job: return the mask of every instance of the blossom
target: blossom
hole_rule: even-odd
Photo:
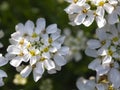
[[[3,78],[6,77],[7,77],[7,75],[5,71],[1,70],[0,71],[0,86],[3,86],[4,85]],[[6,58],[1,55],[3,54],[0,54],[0,66],[3,66],[8,63],[8,59],[7,61]]]
[[[119,64],[119,60],[120,58],[119,53],[120,55],[119,51],[119,47],[120,49],[119,44],[120,42],[119,37],[120,37],[119,33],[120,27],[119,28],[119,23],[116,25],[107,25],[104,27],[96,30],[97,39],[92,39],[87,42],[88,46],[85,51],[85,52],[87,55],[92,57],[95,58],[88,66],[88,68],[96,71],[97,73],[98,83],[103,82],[104,79],[104,83],[107,84],[108,84],[109,82],[110,86],[104,86],[108,89],[106,90],[110,90],[107,88],[118,90],[120,89],[120,84],[119,86],[118,82],[120,79],[119,74],[120,76],[119,67],[120,69]],[[100,78],[102,77],[106,77],[102,80]],[[100,85],[96,86],[102,88],[102,86]]]
[[[65,11],[68,15],[70,20],[70,24],[74,26],[76,25],[80,25],[82,24],[86,26],[87,27],[91,25],[94,21],[95,20],[99,28],[104,27],[106,25],[106,21],[108,21],[109,24],[114,24],[118,22],[119,20],[118,16],[120,15],[120,11],[119,8],[120,8],[119,4],[119,0],[65,0],[71,4],[66,8],[65,7]],[[107,17],[109,18],[106,18]]]
[[[57,24],[52,24],[47,27],[46,26],[46,22],[44,18],[38,18],[36,22],[36,27],[33,22],[29,20],[24,25],[21,23],[17,24],[16,27],[16,32],[15,32],[12,34],[11,35],[10,41],[11,45],[9,45],[7,49],[8,55],[10,58],[10,64],[15,67],[16,67],[22,76],[23,77],[25,78],[29,76],[29,75],[33,70],[33,77],[35,82],[37,82],[42,76],[46,68],[47,72],[48,71],[55,69],[56,69],[56,65],[60,67],[66,64],[67,62],[65,58],[65,57],[69,51],[69,48],[65,46],[62,45],[64,41],[65,37],[60,34],[61,32],[61,30],[57,28]],[[18,69],[19,67],[21,69]]]
[[[66,34],[66,38],[64,43],[67,47],[68,45],[70,49],[68,57],[67,56],[68,60],[76,59],[74,60],[77,61],[78,61],[82,59],[82,51],[85,50],[86,46],[86,44],[85,44],[87,39],[85,35],[82,30],[78,30],[74,33],[75,35],[74,36],[70,34],[72,34],[72,33],[70,29],[69,28],[65,28],[64,31],[65,36]]]

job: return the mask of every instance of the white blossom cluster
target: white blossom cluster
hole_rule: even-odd
[[[119,22],[120,10],[120,1],[118,0],[65,0],[71,4],[65,9],[65,11],[68,15],[70,20],[70,24],[74,26],[76,25],[80,25],[82,24],[86,26],[86,27],[90,26],[93,22],[93,21],[97,21],[96,22],[99,28],[103,27],[107,23],[111,24],[115,24],[115,23]]]
[[[4,85],[3,78],[6,77],[7,77],[7,75],[5,71],[1,70],[0,71],[0,86],[3,86]],[[5,63],[6,65],[8,61],[7,61],[5,57],[4,58],[0,52],[0,67],[5,65]],[[4,35],[4,33],[1,29],[0,32],[0,40]],[[1,47],[2,49],[3,45],[0,41],[0,49]]]
[[[98,77],[102,77],[102,81],[103,79],[102,83],[107,84],[112,88],[114,89],[106,89],[109,90],[119,90],[120,88],[120,73],[119,69],[120,69],[119,63],[120,59],[120,23],[116,24],[118,25],[107,25],[104,27],[96,30],[96,33],[97,39],[92,39],[87,42],[88,47],[86,48],[85,52],[87,55],[95,58],[88,66],[89,69],[95,70],[97,74],[97,79],[99,79]],[[105,89],[97,89],[100,90],[107,90]],[[101,83],[100,80],[99,83]]]
[[[69,52],[69,48],[65,46],[62,45],[64,41],[65,37],[66,36],[61,36],[61,30],[57,28],[57,24],[53,24],[49,25],[46,29],[46,22],[44,18],[38,18],[36,22],[36,27],[33,22],[29,20],[24,25],[21,23],[17,24],[16,27],[16,33],[15,31],[12,35],[11,33],[11,40],[10,38],[11,45],[8,46],[7,51],[9,56],[10,62],[11,65],[15,67],[16,67],[17,71],[19,71],[22,76],[23,77],[25,78],[29,76],[29,75],[33,70],[33,77],[35,82],[37,82],[42,76],[45,70],[45,68],[48,72],[53,73],[62,66],[66,64],[67,61],[66,61],[65,57],[68,52]]]
[[[78,78],[77,82],[76,82],[76,86],[77,86],[78,90],[120,90],[120,88],[117,89],[114,88],[114,89],[112,85],[110,85],[109,83],[104,83],[107,82],[103,79],[106,78],[106,76],[96,77],[96,78],[95,77],[90,77],[90,79],[87,80],[87,79],[84,79],[83,77]],[[98,78],[98,79],[97,79]]]
[[[64,28],[64,33],[66,37],[64,44],[70,48],[69,54],[67,58],[67,60],[72,60],[73,58],[76,62],[81,60],[82,59],[82,55],[81,52],[85,50],[86,46],[86,44],[87,38],[82,30],[77,30],[75,31],[75,35],[71,35],[72,33],[70,29],[66,28],[65,30]]]

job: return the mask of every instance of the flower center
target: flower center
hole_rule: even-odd
[[[47,47],[43,49],[43,52],[48,52],[49,50],[49,48]]]
[[[32,35],[33,38],[36,38],[37,36],[38,35],[34,32]]]
[[[83,9],[82,11],[83,13],[87,13],[87,9]]]
[[[79,1],[77,0],[73,0],[74,3],[77,3]]]
[[[104,40],[100,42],[102,43],[100,44],[105,45],[106,43],[106,41]]]
[[[35,56],[36,55],[34,50],[31,50],[30,52],[31,56]]]
[[[113,55],[113,51],[112,50],[108,50],[108,55],[112,56]]]
[[[106,2],[103,1],[99,2],[99,6],[103,6],[105,3]]]
[[[112,40],[114,42],[116,42],[120,39],[118,37],[114,37]]]
[[[44,61],[45,59],[46,58],[42,57],[41,56],[40,61]]]
[[[53,41],[52,38],[49,38],[48,41],[50,43],[54,42]]]
[[[21,39],[19,43],[21,45],[25,44],[24,43],[24,39]]]

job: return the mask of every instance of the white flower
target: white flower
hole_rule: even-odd
[[[35,82],[36,82],[41,78],[43,73],[44,73],[45,69],[48,71],[55,69],[56,71],[56,65],[60,67],[66,64],[67,61],[66,61],[65,57],[69,51],[69,48],[62,45],[64,41],[65,37],[66,36],[61,36],[61,30],[57,28],[57,24],[53,24],[49,25],[46,29],[46,22],[44,18],[39,18],[36,22],[36,28],[33,22],[29,20],[24,25],[21,23],[17,24],[16,27],[16,32],[15,32],[11,35],[11,39],[10,40],[11,44],[7,49],[8,54],[6,55],[9,60],[10,58],[10,64],[13,66],[17,68],[17,69],[23,77],[27,78],[32,71],[33,71],[33,77]]]
[[[72,34],[71,30],[66,28],[65,30],[64,28],[64,33],[66,36],[66,38],[64,43],[67,47],[68,45],[70,49],[69,54],[68,58],[67,56],[68,60],[76,59],[74,60],[77,61],[78,61],[82,59],[82,57],[81,52],[86,48],[86,44],[85,44],[87,39],[84,34],[82,30],[77,30],[75,34],[75,36],[71,35]]]
[[[76,25],[80,25],[82,24],[88,27],[89,26],[93,23],[94,19],[95,20],[99,28],[104,27],[106,25],[106,21],[108,21],[109,24],[114,24],[118,22],[119,20],[118,16],[120,15],[119,1],[117,0],[65,0],[71,4],[65,9],[65,11],[68,15],[71,22],[69,23],[74,26]],[[109,18],[106,18],[107,17]]]
[[[87,80],[83,78],[79,78],[76,83],[77,88],[80,90],[95,90],[95,85],[96,85],[94,80]]]
[[[3,78],[6,77],[7,77],[6,71],[5,73],[3,70],[0,70],[0,86],[3,86],[4,85]],[[7,59],[3,57],[1,53],[0,56],[0,66],[3,66],[8,63],[8,60],[5,60]]]

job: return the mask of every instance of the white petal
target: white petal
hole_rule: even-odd
[[[40,74],[35,72],[37,71],[33,70],[33,77],[35,82],[36,82],[43,76]]]
[[[58,52],[59,53],[62,55],[67,55],[69,52],[69,48],[65,46],[64,46],[60,48]]]
[[[96,68],[97,74],[101,76],[101,75],[106,74],[109,70],[110,68],[109,67],[105,67],[101,65],[98,65]]]
[[[86,1],[87,0],[78,0],[76,4],[80,6],[84,5]]]
[[[64,11],[69,14],[79,13],[77,12],[81,11],[81,9],[78,5],[74,4],[71,4],[66,8],[65,7]]]
[[[108,76],[109,80],[112,82],[113,86],[113,87],[118,88],[120,87],[120,82],[119,84],[120,80],[120,72],[116,69],[112,68],[109,73]]]
[[[105,27],[106,21],[104,18],[104,17],[97,16],[96,19],[97,24],[99,28],[103,27],[104,25]]]
[[[66,64],[67,62],[64,58],[63,56],[57,54],[54,56],[54,60],[55,62],[58,66],[62,66]]]
[[[22,33],[24,33],[24,25],[21,23],[17,24],[15,27],[16,31],[18,31]]]
[[[118,22],[119,22],[119,20],[118,16],[116,12],[114,12],[108,15],[108,23],[110,24],[114,24]]]
[[[100,48],[97,53],[97,54],[102,56],[107,55],[107,50],[104,48]]]
[[[112,60],[112,57],[110,56],[105,56],[103,60],[102,64],[110,64]]]
[[[86,15],[84,14],[81,14],[77,15],[77,16],[74,21],[75,24],[78,25],[82,24],[85,19]]]
[[[37,19],[36,23],[37,27],[36,25],[36,30],[35,30],[37,34],[41,34],[39,33],[44,30],[46,25],[46,22],[44,18],[41,18]]]
[[[0,78],[0,86],[3,86],[4,85],[3,78]]]
[[[17,67],[21,64],[23,59],[20,57],[16,57],[10,61],[10,64],[15,67]]]
[[[57,30],[57,24],[53,24],[49,25],[46,29],[46,31],[49,35],[51,33],[55,33]]]
[[[34,23],[32,21],[28,20],[25,24],[25,30],[29,33],[27,34],[32,35],[34,27]]]
[[[90,49],[95,49],[100,47],[101,45],[100,41],[93,39],[92,39],[88,41],[87,44]]]
[[[9,45],[11,46],[8,46],[7,51],[8,53],[13,54],[20,54],[20,50],[17,46],[13,45]]]
[[[0,70],[0,78],[3,77],[7,77],[6,71],[5,73],[3,70]]]
[[[106,90],[103,84],[97,84],[96,86],[97,90]]]
[[[97,29],[96,32],[97,37],[101,40],[99,41],[103,41],[107,39],[107,35],[104,29],[102,27],[101,29]]]
[[[0,66],[2,66],[8,63],[8,59],[7,61],[4,57],[0,57]]]
[[[86,19],[84,20],[83,24],[88,27],[89,26],[93,23],[94,19],[94,16],[92,15],[88,15]]]
[[[53,61],[51,60],[45,60],[44,63],[45,67],[47,70],[51,70],[51,69],[55,68],[55,65]]]
[[[37,60],[37,58],[38,57],[34,56],[30,58],[30,64],[31,66],[35,64]]]
[[[41,74],[41,76],[44,72],[44,66],[43,62],[39,62],[36,64],[36,68],[35,69],[36,73]]]
[[[104,7],[107,13],[108,12],[110,14],[113,12],[114,8],[113,6],[108,3],[106,3],[105,2]]]
[[[103,7],[98,7],[96,11],[96,14],[102,17],[104,17],[104,15],[105,11],[104,11]]]
[[[93,49],[87,48],[86,47],[85,54],[88,56],[95,57],[99,56],[97,54],[97,51]]]
[[[50,59],[50,57],[51,57],[49,52],[45,52],[47,53],[43,53],[42,56],[48,59]]]
[[[61,30],[59,28],[55,33],[51,34],[51,36],[53,41],[60,37]]]
[[[22,77],[26,78],[27,77],[28,77],[32,70],[32,67],[30,66],[26,66],[20,73]]]
[[[88,66],[89,69],[95,70],[97,66],[101,64],[101,60],[99,59],[95,59],[95,60],[91,62]]]

